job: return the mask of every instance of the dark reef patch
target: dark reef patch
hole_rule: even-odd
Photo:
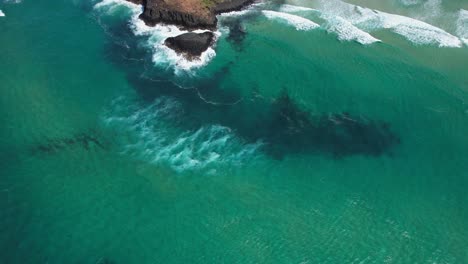
[[[230,16],[224,17],[220,22],[221,26],[226,27],[230,30],[226,39],[232,46],[235,50],[239,51],[243,50],[245,41],[247,37],[247,30],[244,23],[255,21],[262,13],[257,10],[253,9],[248,13],[241,16],[243,17],[234,16]]]
[[[66,149],[76,147],[80,147],[90,151],[91,148],[108,149],[108,144],[105,144],[96,134],[86,133],[80,133],[71,137],[61,138],[57,138],[49,139],[45,140],[45,142],[32,147],[31,151],[33,155],[40,154],[54,154],[58,152]]]
[[[274,156],[279,158],[286,154],[307,153],[328,153],[337,158],[352,155],[378,156],[384,154],[394,145],[400,142],[398,137],[389,129],[389,125],[382,121],[369,120],[363,117],[358,116],[354,116],[348,113],[331,113],[322,115],[314,116],[303,110],[293,101],[284,90],[280,95],[271,105],[270,115],[267,120],[261,121],[267,125],[258,127],[264,129],[257,130],[257,134],[254,137],[264,138],[268,144],[266,148],[267,152]]]
[[[106,57],[125,72],[129,83],[136,91],[143,102],[151,103],[157,98],[163,96],[173,97],[183,106],[184,112],[174,123],[185,130],[195,130],[205,125],[218,124],[231,128],[238,136],[248,143],[261,141],[265,143],[263,149],[265,153],[274,158],[279,159],[289,155],[304,154],[315,154],[338,158],[355,155],[376,156],[391,154],[392,148],[400,142],[399,137],[391,131],[389,123],[379,120],[371,120],[358,114],[348,113],[334,113],[312,114],[296,103],[285,90],[273,101],[262,97],[258,87],[252,87],[251,95],[242,95],[239,89],[225,79],[230,77],[232,62],[228,63],[207,77],[191,77],[175,76],[172,70],[155,68],[151,59],[151,55],[146,48],[139,45],[136,37],[126,37],[130,30],[126,24],[112,30],[113,41],[109,42],[106,48]]]
[[[227,41],[231,43],[236,50],[242,50],[243,46],[243,43],[246,37],[246,31],[240,20],[236,20],[231,24],[229,26],[229,33],[227,37]]]

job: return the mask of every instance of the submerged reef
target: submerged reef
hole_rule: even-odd
[[[321,115],[313,115],[301,109],[289,96],[286,92],[282,92],[280,96],[272,103],[270,113],[269,119],[266,123],[265,129],[259,132],[258,137],[263,138],[267,143],[267,152],[276,157],[281,157],[286,154],[290,153],[317,152],[328,153],[337,158],[352,155],[378,156],[384,154],[395,144],[399,143],[400,139],[391,131],[388,123],[381,121],[371,120],[361,116],[355,116],[347,112],[339,113],[332,113]]]
[[[393,150],[400,142],[399,136],[391,129],[391,125],[383,120],[376,120],[358,113],[344,111],[332,113],[312,113],[290,96],[287,86],[274,98],[264,97],[260,88],[254,82],[251,94],[242,94],[241,90],[225,81],[232,74],[231,70],[235,62],[228,62],[210,75],[193,80],[177,78],[177,82],[167,78],[167,73],[152,67],[151,55],[143,48],[138,48],[138,41],[131,37],[130,30],[123,25],[112,32],[116,41],[108,43],[106,57],[125,72],[127,79],[143,102],[150,103],[161,97],[171,97],[181,104],[184,114],[174,120],[181,129],[187,131],[195,131],[203,126],[215,124],[230,128],[245,143],[263,142],[261,149],[267,155],[277,159],[281,159],[290,155],[302,154],[323,155],[333,158],[342,158],[355,155],[374,156],[391,155]],[[142,66],[146,69],[142,75],[141,71]]]
[[[48,139],[43,143],[36,145],[31,148],[31,152],[34,154],[54,154],[65,149],[75,147],[79,147],[89,150],[93,147],[103,149],[108,149],[107,145],[97,135],[89,133],[80,133],[70,137]]]

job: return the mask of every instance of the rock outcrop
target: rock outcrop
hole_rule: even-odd
[[[185,28],[192,29],[197,29],[201,28],[208,29],[214,29],[216,26],[216,17],[211,15],[207,10],[194,10],[190,11],[176,8],[167,4],[161,0],[149,0],[145,6],[144,5],[144,10],[140,17],[146,24],[153,26],[158,23],[164,23],[177,25]]]
[[[165,45],[179,53],[183,54],[185,56],[190,60],[201,55],[205,51],[211,46],[215,38],[213,33],[208,31],[203,33],[192,33],[194,32],[185,33],[175,37],[170,37],[165,40]]]
[[[164,23],[177,25],[189,29],[216,29],[217,20],[216,15],[223,12],[227,12],[240,9],[245,6],[253,2],[255,0],[128,0],[130,1],[143,4],[144,10],[140,17],[147,25],[154,25],[158,23]]]
[[[211,8],[212,13],[217,14],[239,10],[248,5],[254,2],[256,0],[223,0],[225,1],[221,1],[215,5]]]
[[[217,23],[216,15],[222,13],[241,9],[256,0],[127,0],[134,3],[143,5],[144,9],[140,17],[147,25],[152,26],[161,23],[176,25],[188,30],[203,29],[215,30]],[[166,46],[186,56],[189,60],[199,56],[211,46],[214,42],[214,35],[211,31],[199,34],[193,33],[188,33],[166,39],[165,42]]]

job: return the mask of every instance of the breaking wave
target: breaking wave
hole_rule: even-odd
[[[149,105],[143,105],[137,102],[132,102],[127,98],[121,97],[113,101],[110,110],[106,111],[103,120],[107,127],[118,132],[124,146],[122,153],[144,161],[156,164],[166,165],[179,172],[189,170],[209,169],[213,172],[217,166],[225,164],[234,165],[240,165],[258,155],[258,150],[262,144],[247,144],[240,140],[230,128],[219,125],[207,125],[194,129],[184,129],[175,124],[175,120],[181,120],[184,112],[181,104],[172,98],[166,97],[159,98]]]
[[[5,15],[1,9],[0,12],[0,17],[4,17]]]
[[[299,30],[305,31],[314,29],[319,27],[320,26],[316,23],[308,19],[296,15],[280,12],[268,10],[262,10],[263,14],[269,19],[273,19],[273,20],[277,19],[283,21]]]
[[[337,34],[339,41],[355,41],[359,43],[364,45],[371,44],[376,42],[380,42],[380,40],[375,38],[368,33],[358,28],[348,21],[339,16],[324,14],[319,10],[311,8],[292,5],[286,4],[282,4],[278,11],[289,13],[298,14],[310,12],[316,13],[322,19],[326,21],[322,26],[327,32]]]
[[[382,29],[388,29],[404,37],[413,43],[419,45],[436,45],[440,47],[462,47],[461,40],[440,28],[419,20],[405,16],[387,13],[346,3],[339,1],[328,1],[322,3],[322,12],[327,15],[334,16],[339,16],[348,21],[355,26],[365,31],[370,32]]]
[[[280,12],[292,13],[301,12],[318,11],[318,10],[311,8],[299,6],[287,4],[283,4],[279,9]]]
[[[367,14],[359,19],[358,25],[370,30],[389,29],[398,34],[404,37],[408,40],[416,44],[432,44],[437,45],[440,47],[461,47],[461,42],[458,38],[439,28],[418,20],[408,17],[360,8],[362,14]]]
[[[358,28],[348,21],[338,16],[326,16],[322,16],[326,21],[325,28],[328,32],[332,32],[338,35],[338,39],[342,41],[355,41],[359,43],[364,45],[371,44],[376,42],[380,42],[380,40],[374,37],[368,33]]]

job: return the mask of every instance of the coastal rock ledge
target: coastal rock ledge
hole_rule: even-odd
[[[170,37],[165,40],[165,45],[174,50],[178,53],[183,54],[187,59],[191,60],[199,56],[210,47],[213,43],[215,38],[213,33],[208,31],[203,33],[195,33],[191,32],[182,34],[175,37]]]
[[[139,17],[148,25],[153,26],[158,23],[166,23],[180,26],[187,29],[216,29],[217,20],[216,15],[225,12],[239,10],[255,1],[253,0],[128,0],[138,4],[142,4],[144,8],[143,12]]]
[[[147,25],[152,26],[161,23],[175,25],[188,30],[205,29],[212,30],[216,30],[217,20],[216,15],[221,13],[239,10],[255,1],[256,0],[127,0],[134,3],[143,5],[143,13],[139,16]],[[208,49],[208,47],[214,43],[214,34],[210,32],[200,33],[202,34],[190,33],[183,34],[176,37],[165,39],[166,46],[184,55],[189,59],[195,58]]]

